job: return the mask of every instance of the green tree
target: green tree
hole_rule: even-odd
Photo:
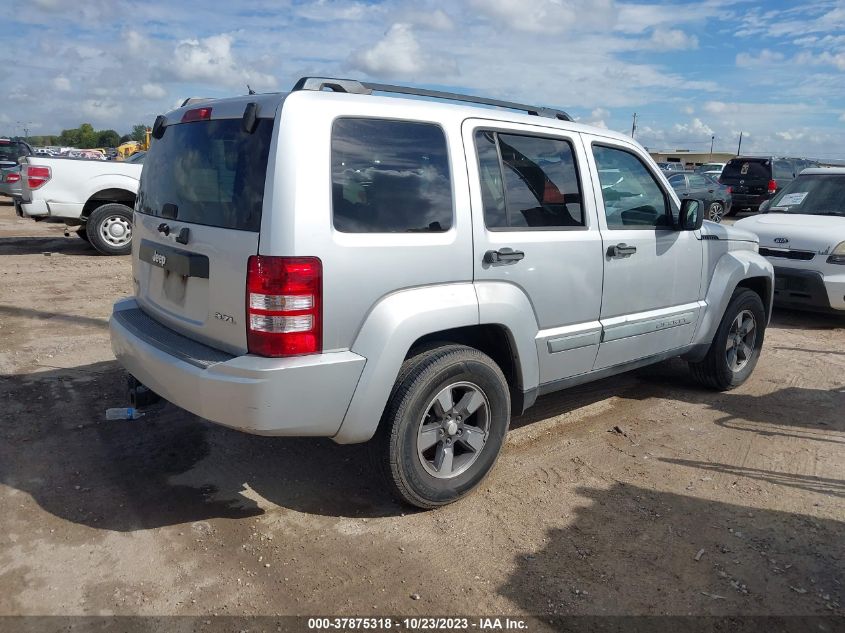
[[[79,147],[81,142],[81,133],[79,127],[74,129],[66,129],[62,131],[59,137],[59,144],[64,146]]]
[[[105,148],[116,147],[120,144],[120,135],[114,130],[102,130],[97,133],[97,147]]]
[[[85,149],[97,147],[98,135],[90,123],[84,123],[79,127],[80,137],[80,143],[79,147]]]
[[[130,134],[131,139],[142,143],[146,140],[145,139],[146,130],[147,126],[143,124],[137,124],[132,127],[132,131]]]

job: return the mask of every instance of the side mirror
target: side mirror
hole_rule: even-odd
[[[678,222],[678,230],[691,231],[701,229],[703,222],[703,209],[701,203],[695,199],[687,198],[682,201]]]

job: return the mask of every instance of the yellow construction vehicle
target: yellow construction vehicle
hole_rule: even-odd
[[[118,153],[117,160],[122,161],[138,151],[145,151],[149,149],[151,134],[151,128],[147,127],[145,131],[145,138],[143,142],[133,141],[129,141],[120,145],[116,148]]]

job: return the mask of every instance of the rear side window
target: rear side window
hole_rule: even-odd
[[[771,162],[767,160],[731,159],[725,167],[721,175],[722,178],[731,178],[765,180],[767,181],[771,179]]]
[[[773,177],[775,180],[782,179],[791,179],[795,176],[793,162],[786,160],[775,160],[773,164]]]
[[[338,231],[354,233],[444,232],[451,228],[453,220],[452,187],[446,139],[443,130],[437,125],[428,123],[362,118],[340,118],[333,124],[331,144],[333,225]]]
[[[17,162],[19,158],[31,155],[31,152],[26,144],[16,141],[0,141],[0,161],[9,162]]]
[[[537,228],[563,228],[584,226],[581,194],[573,151],[569,141],[558,139],[479,131],[476,136],[485,224],[490,229]]]
[[[241,118],[199,121],[168,126],[161,139],[154,140],[143,160],[144,164],[136,208],[142,213],[198,224],[237,230],[258,231],[260,226],[269,150],[274,121],[260,118],[253,133],[243,131]]]

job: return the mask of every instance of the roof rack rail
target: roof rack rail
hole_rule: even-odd
[[[300,90],[321,91],[327,89],[336,92],[370,95],[374,92],[394,93],[465,102],[524,111],[531,115],[567,121],[573,120],[566,112],[550,108],[540,107],[513,102],[461,94],[410,87],[366,82],[355,80],[318,77],[301,77],[294,86],[291,92]]]

